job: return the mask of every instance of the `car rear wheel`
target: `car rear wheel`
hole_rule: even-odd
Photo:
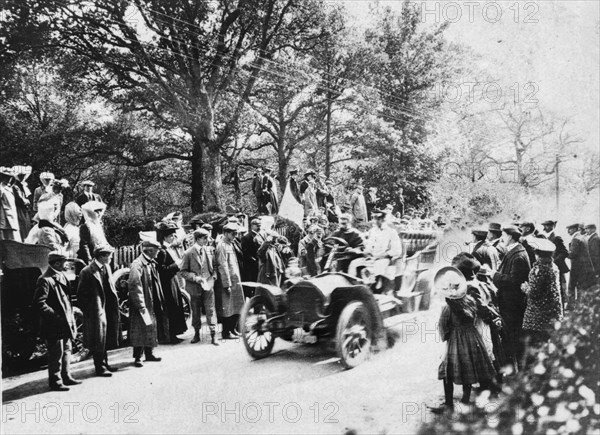
[[[248,352],[253,358],[258,359],[264,358],[270,355],[274,345],[275,337],[266,324],[267,320],[275,314],[270,308],[265,298],[261,296],[254,296],[246,302],[242,311],[240,322],[243,341]]]
[[[365,305],[361,302],[350,302],[342,311],[337,324],[336,341],[336,350],[343,366],[347,369],[354,368],[363,362],[369,357],[372,338],[372,334],[371,317]]]

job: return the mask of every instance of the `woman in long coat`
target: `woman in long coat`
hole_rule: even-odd
[[[529,274],[529,281],[523,284],[523,288],[527,293],[527,304],[523,321],[524,336],[528,345],[534,346],[543,342],[549,338],[555,322],[561,320],[563,316],[562,303],[560,291],[560,274],[558,268],[553,261],[552,255],[555,249],[555,245],[547,239],[540,239],[535,246],[536,261]]]
[[[78,258],[89,264],[92,259],[92,255],[95,247],[108,244],[101,220],[103,214],[106,208],[106,204],[96,201],[89,201],[81,207],[84,217],[85,223],[80,226],[80,243],[78,253]]]
[[[181,260],[178,256],[178,252],[170,246],[176,239],[177,225],[170,222],[162,222],[158,225],[157,232],[157,240],[162,246],[157,257],[157,267],[164,296],[169,319],[169,329],[170,341],[173,345],[182,341],[176,336],[187,332],[187,325],[183,309],[183,301],[181,290],[180,281],[178,275],[180,269],[179,265]]]
[[[237,259],[236,253],[232,244],[239,226],[232,224],[228,224],[223,228],[224,236],[220,243],[217,245],[215,258],[217,265],[219,279],[222,287],[221,298],[220,316],[222,320],[223,328],[223,339],[234,338],[238,335],[236,330],[238,318],[245,302],[241,280],[240,270]]]

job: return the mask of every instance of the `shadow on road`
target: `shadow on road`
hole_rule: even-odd
[[[2,391],[2,402],[5,404],[40,394],[47,393],[49,390],[47,377],[43,377],[45,378],[20,384],[12,388]],[[87,367],[77,368],[76,366],[71,369],[73,377],[79,380],[84,380],[95,376],[95,369],[92,367]],[[112,367],[119,369],[119,373],[122,370],[126,370],[132,367],[131,362],[121,362],[123,363],[111,364]],[[85,388],[85,383],[81,385],[70,387],[71,388]]]

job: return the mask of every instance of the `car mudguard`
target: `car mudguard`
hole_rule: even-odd
[[[383,320],[377,303],[370,289],[363,285],[357,285],[346,287],[337,287],[332,293],[327,315],[330,314],[335,321],[330,323],[334,329],[337,324],[337,319],[345,306],[352,301],[361,301],[367,308],[371,316],[374,341],[373,344],[377,344],[377,341],[385,337],[385,331],[383,325]]]

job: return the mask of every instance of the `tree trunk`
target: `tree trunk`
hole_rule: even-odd
[[[278,186],[280,195],[283,196],[285,189],[287,180],[288,166],[289,162],[285,150],[285,126],[282,126],[280,135],[278,141],[278,177],[279,175]]]
[[[191,195],[191,209],[194,214],[204,212],[204,195],[203,172],[203,145],[201,137],[197,134],[192,137],[193,144],[191,166],[192,166]]]
[[[209,141],[204,147],[204,156],[205,160],[204,175],[204,194],[203,211],[208,211],[221,212],[224,208],[222,198],[223,189],[222,185],[221,160],[220,146],[214,141]]]
[[[241,204],[242,200],[240,181],[239,173],[239,169],[237,165],[234,168],[233,178],[234,196],[235,200],[237,204]]]
[[[330,90],[327,93],[326,126],[325,149],[325,175],[328,179],[330,177],[331,169],[331,123],[332,101],[332,94]]]

